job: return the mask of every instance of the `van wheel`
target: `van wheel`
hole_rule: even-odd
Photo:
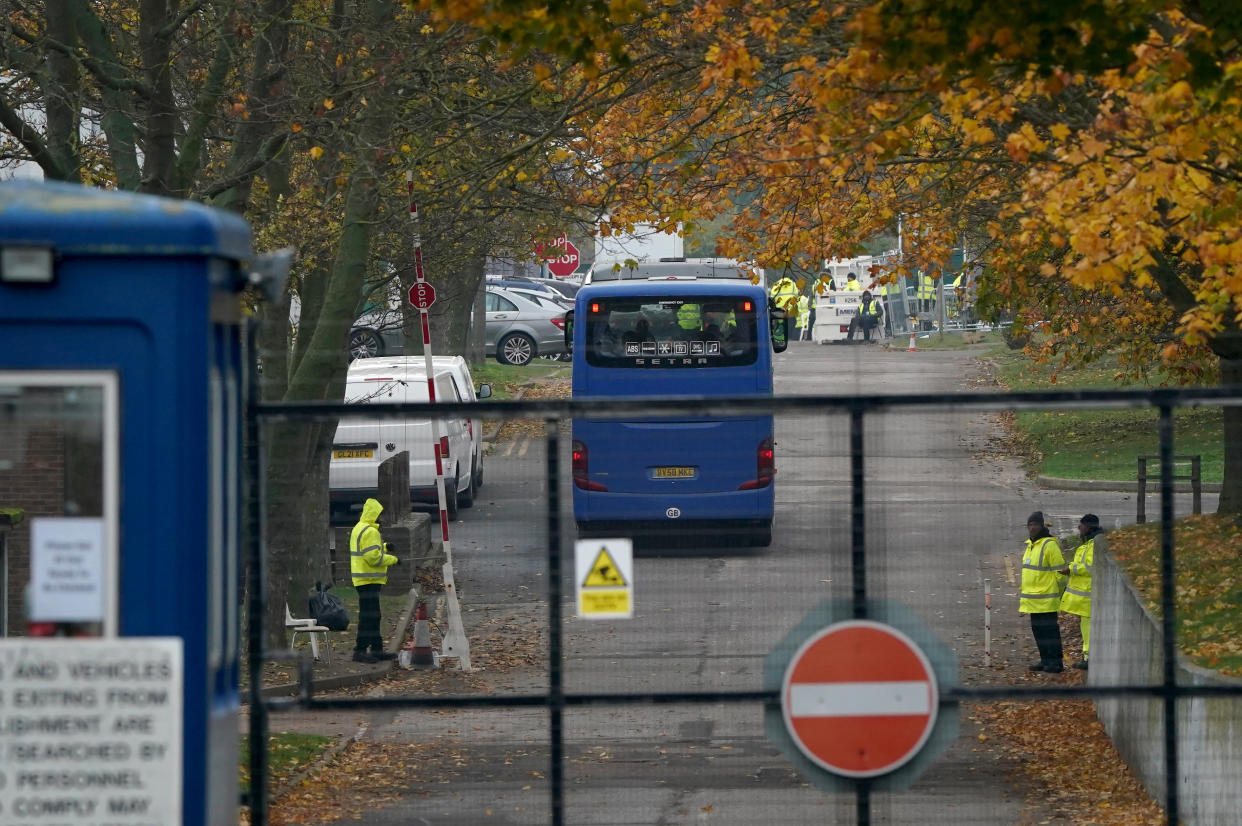
[[[503,338],[499,343],[497,349],[497,359],[503,363],[515,366],[523,366],[529,363],[535,355],[535,344],[531,338],[521,333],[511,333]]]
[[[447,486],[446,495],[446,509],[447,515],[450,520],[457,520],[459,508],[458,489],[458,479],[455,477],[451,486]]]
[[[772,542],[772,526],[770,522],[768,524],[754,530],[750,537],[750,547],[769,547]]]
[[[473,506],[476,498],[477,486],[476,478],[472,470],[470,474],[470,482],[466,491],[460,494],[460,507],[465,508],[469,508]]]

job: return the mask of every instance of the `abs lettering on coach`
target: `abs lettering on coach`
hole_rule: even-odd
[[[183,641],[176,638],[82,639],[0,639],[0,671],[6,688],[0,694],[0,822],[14,826],[68,822],[85,825],[136,826],[181,822],[182,778]]]

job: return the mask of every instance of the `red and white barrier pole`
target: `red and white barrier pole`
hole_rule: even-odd
[[[445,471],[442,455],[447,444],[446,437],[442,436],[440,419],[432,418],[432,425],[435,459],[437,492],[442,540],[446,561],[441,570],[446,591],[448,614],[447,630],[443,636],[442,658],[449,657],[456,658],[462,671],[471,670],[468,642],[465,635],[455,587],[447,508]],[[407,170],[406,177],[410,205],[409,212],[411,224],[416,282],[419,286],[426,284],[422,258],[418,208],[414,199],[413,172]],[[419,307],[429,401],[434,403],[436,399],[428,307],[425,303]]]
[[[984,622],[984,646],[985,666],[991,667],[992,663],[991,634],[990,622],[991,604],[991,595],[990,580],[984,579],[984,599],[985,603]]]

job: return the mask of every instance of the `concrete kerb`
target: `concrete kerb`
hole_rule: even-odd
[[[366,735],[367,727],[364,723],[352,734],[339,737],[337,741],[320,753],[307,764],[289,776],[278,782],[273,782],[269,796],[274,799],[296,788],[311,775],[330,763],[350,745],[359,741]]]
[[[357,673],[323,678],[312,681],[311,687],[314,692],[330,691],[358,686],[383,677],[395,668],[395,660],[380,662]],[[394,654],[398,653],[420,598],[420,587],[416,585],[409,591],[392,638],[386,643],[385,650]],[[294,696],[300,692],[301,685],[298,681],[265,687],[262,691],[263,696],[272,698]]]
[[[503,427],[504,421],[503,419],[486,420],[482,437],[482,441],[485,448],[493,442],[499,431]],[[524,386],[519,388],[512,399],[516,401],[521,400],[524,396],[526,391]]]
[[[1104,491],[1131,493],[1138,494],[1138,482],[1107,480],[1070,479],[1037,475],[1034,480],[1039,488],[1049,489],[1083,491]],[[1201,483],[1201,490],[1205,493],[1219,493],[1222,487],[1221,483]],[[1160,487],[1159,477],[1147,482],[1146,493],[1158,495]],[[1190,493],[1192,489],[1189,483],[1178,482],[1173,485],[1176,493]]]

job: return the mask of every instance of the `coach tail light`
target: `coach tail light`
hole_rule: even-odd
[[[607,491],[606,486],[588,479],[588,455],[586,445],[575,439],[572,443],[572,471],[574,485],[580,489],[590,491]]]
[[[772,484],[773,478],[776,471],[774,461],[774,444],[772,439],[765,439],[759,443],[757,451],[757,478],[748,481],[739,486],[738,490],[752,490],[764,488]]]

